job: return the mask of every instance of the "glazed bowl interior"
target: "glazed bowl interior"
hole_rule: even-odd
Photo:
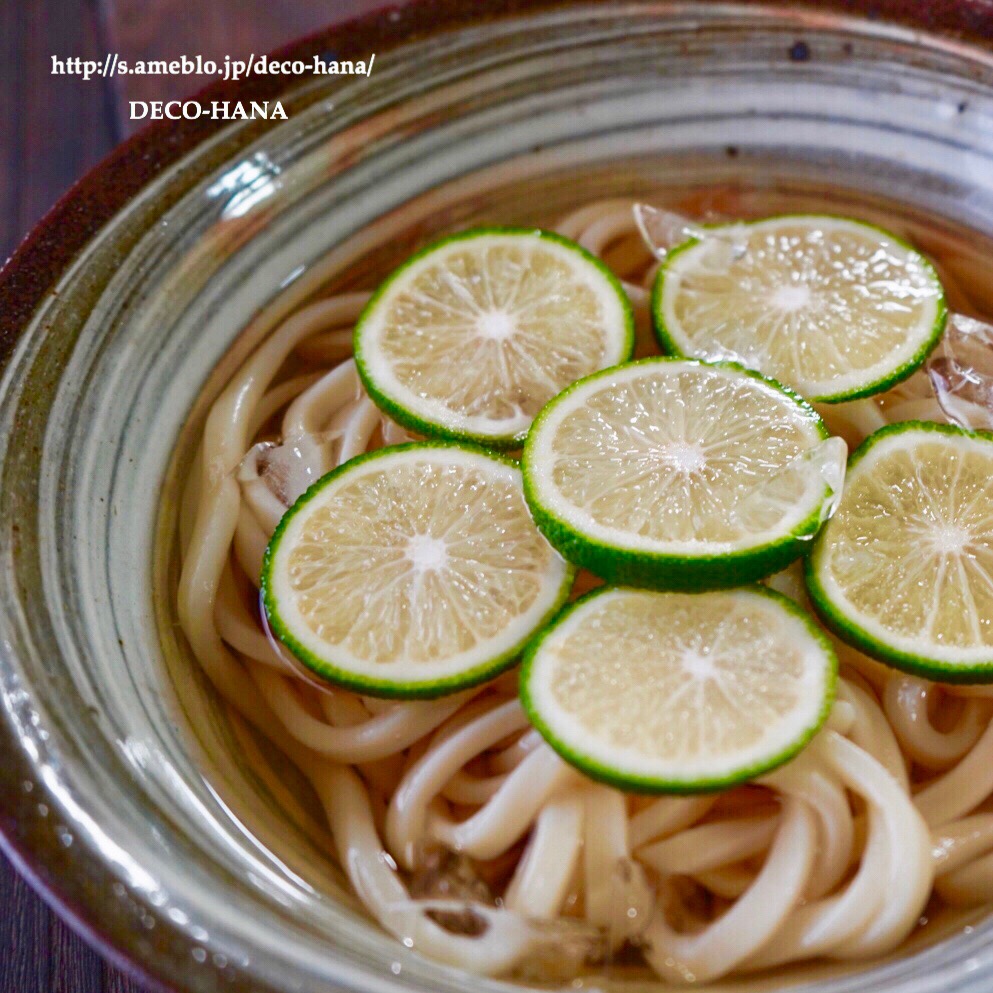
[[[192,990],[488,990],[508,987],[433,964],[380,932],[350,894],[330,849],[301,832],[265,784],[181,636],[175,610],[179,484],[190,464],[206,407],[237,364],[294,306],[330,289],[368,286],[429,236],[481,221],[543,223],[596,196],[637,196],[663,202],[714,184],[738,191],[742,201],[801,207],[827,186],[841,213],[881,216],[892,210],[993,234],[993,59],[982,49],[878,21],[783,6],[642,3],[558,6],[437,33],[378,54],[374,77],[310,82],[287,95],[288,120],[251,139],[235,125],[163,172],[89,243],[29,323],[7,368],[0,399],[0,548],[7,580],[0,593],[4,730],[13,756],[4,775],[5,801],[18,821],[11,838],[86,924],[160,979]],[[813,971],[792,978],[827,991],[987,990],[993,982],[993,924],[982,923],[895,961],[828,978]],[[634,990],[653,983],[618,971],[590,983]]]

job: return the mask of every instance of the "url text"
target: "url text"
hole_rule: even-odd
[[[255,73],[261,75],[303,75],[307,73],[318,75],[371,75],[375,54],[364,60],[338,60],[316,54],[312,60],[278,60],[265,55],[251,55],[246,59],[235,59],[225,56],[223,62],[196,56],[184,56],[170,60],[140,60],[128,61],[119,57],[116,53],[108,53],[102,61],[74,57],[60,58],[53,55],[51,74],[82,76],[84,80],[96,77],[109,77],[131,75],[217,75],[227,81],[236,81]]]

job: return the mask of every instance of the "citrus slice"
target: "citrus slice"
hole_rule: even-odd
[[[657,336],[665,352],[713,360],[733,360],[770,375],[814,401],[839,402],[867,396],[890,388],[918,368],[942,335],[946,319],[945,297],[933,265],[899,238],[868,224],[830,216],[794,215],[714,228],[721,237],[692,238],[672,251],[661,266],[654,286],[652,308]]]
[[[634,341],[633,312],[619,281],[599,260],[574,243],[554,234],[535,229],[487,228],[460,233],[422,250],[393,273],[373,296],[355,328],[355,356],[360,375],[372,399],[399,424],[424,435],[476,441],[497,448],[518,448],[540,406],[574,380],[631,357]]]
[[[318,480],[284,515],[267,549],[262,579],[264,607],[273,633],[308,667],[328,681],[371,695],[402,698],[434,697],[482,682],[513,663],[528,638],[557,610],[568,594],[574,572],[534,527],[522,496],[520,469],[512,461],[451,442],[388,447],[352,460]]]
[[[835,515],[814,543],[805,571],[810,598],[823,619],[841,638],[882,661],[933,680],[968,683],[993,681],[993,435],[927,422],[905,422],[881,429],[869,437],[850,458],[846,487]]]
[[[539,528],[565,557],[613,583],[665,589],[699,589],[740,585],[773,573],[798,557],[820,524],[832,491],[817,457],[827,435],[821,419],[807,404],[775,382],[735,365],[652,357],[598,373],[573,385],[543,408],[531,429],[523,453],[525,494]]]
[[[666,593],[610,587],[598,589],[566,608],[527,650],[521,674],[521,699],[532,723],[555,750],[588,775],[621,788],[649,792],[702,792],[728,787],[776,767],[796,754],[824,722],[834,697],[838,661],[826,637],[796,604],[779,594],[759,586],[700,594]]]

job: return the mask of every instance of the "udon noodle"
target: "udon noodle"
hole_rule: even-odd
[[[311,824],[314,838],[332,837],[338,859],[359,898],[384,928],[425,956],[482,974],[508,974],[542,962],[569,976],[619,953],[641,957],[662,979],[677,983],[713,979],[815,958],[866,960],[893,951],[913,933],[930,899],[958,906],[993,902],[993,688],[940,686],[884,667],[842,644],[839,695],[828,725],[795,761],[757,781],[717,795],[651,798],[628,795],[586,779],[559,758],[527,724],[511,672],[485,686],[432,701],[389,703],[317,683],[269,638],[260,617],[257,586],[266,543],[288,505],[315,479],[361,452],[410,439],[363,393],[351,355],[352,326],[369,294],[351,292],[308,304],[284,321],[238,369],[209,412],[183,506],[179,618],[195,657],[231,710],[272,742],[310,780],[326,811],[327,824]],[[604,259],[622,279],[636,310],[641,354],[651,351],[647,296],[655,265],[635,228],[630,200],[593,202],[563,219],[557,229]],[[886,423],[912,418],[945,420],[926,375],[921,371],[883,396],[820,409],[831,430],[853,444]],[[309,817],[274,773],[268,786],[299,822]],[[802,599],[798,573],[791,569],[770,580],[778,589]],[[943,273],[954,297],[955,274]]]

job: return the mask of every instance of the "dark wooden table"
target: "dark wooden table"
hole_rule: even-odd
[[[136,127],[128,118],[128,101],[184,96],[205,83],[196,77],[145,76],[110,79],[52,75],[52,56],[103,59],[108,51],[127,59],[173,58],[184,54],[216,59],[261,54],[330,22],[386,5],[383,0],[0,0],[0,259],[5,259],[36,221],[75,180]],[[141,986],[106,962],[52,913],[0,854],[0,993],[141,993]]]

